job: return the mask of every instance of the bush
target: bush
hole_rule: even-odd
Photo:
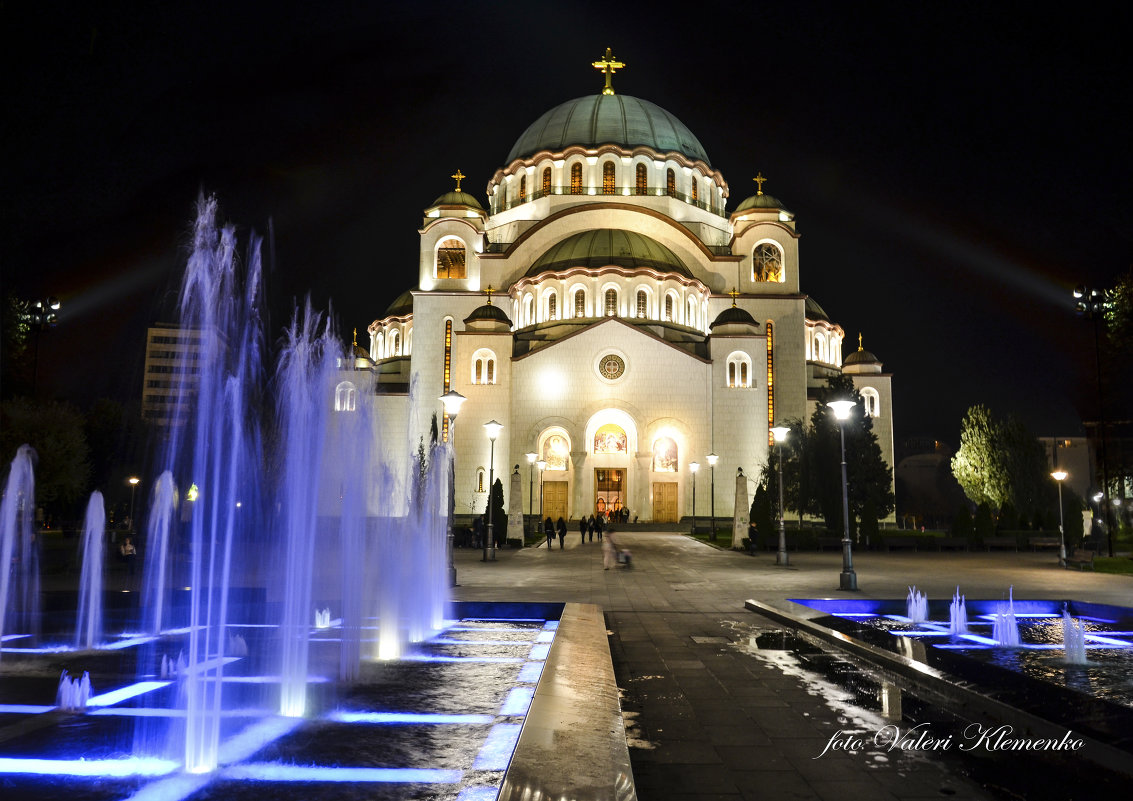
[[[977,508],[973,524],[973,534],[969,544],[976,547],[982,547],[986,539],[995,536],[995,523],[992,517],[990,507],[986,502],[982,502]]]

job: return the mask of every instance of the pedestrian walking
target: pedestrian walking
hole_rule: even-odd
[[[581,537],[581,543],[585,545],[588,529],[588,522],[586,516],[582,516],[579,522],[579,526]]]
[[[593,514],[591,514],[588,519],[588,526],[589,538],[592,543],[594,541],[595,527],[595,519]]]
[[[598,541],[601,542],[603,539],[604,517],[602,513],[598,513],[595,519],[595,527]]]
[[[553,523],[549,515],[544,522],[544,529],[547,541],[547,548],[549,552],[553,546],[553,540],[555,532]]]
[[[565,540],[567,529],[565,521],[561,516],[557,519],[556,527],[560,544],[560,550],[565,549]]]

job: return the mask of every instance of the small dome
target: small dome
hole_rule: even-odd
[[[759,325],[751,315],[743,309],[737,306],[732,306],[721,312],[713,322],[709,326],[710,330],[720,326],[735,324],[747,325],[755,327]]]
[[[405,291],[394,300],[386,310],[386,316],[403,316],[412,313],[413,307],[413,296],[411,291]]]
[[[882,364],[877,356],[870,352],[860,348],[844,359],[843,364],[845,366],[871,364]]]
[[[534,262],[525,275],[532,277],[544,272],[577,267],[596,269],[610,265],[628,268],[649,268],[663,272],[675,272],[687,278],[693,277],[677,256],[664,245],[651,238],[632,231],[617,229],[597,229],[572,235],[555,244]]]
[[[805,315],[806,319],[814,321],[823,321],[830,322],[830,318],[821,306],[812,297],[807,297],[805,301]]]
[[[543,150],[559,152],[572,145],[590,148],[605,144],[619,145],[628,148],[646,146],[659,153],[677,152],[710,165],[708,157],[699,141],[685,125],[672,114],[650,102],[626,95],[612,94],[598,94],[574,99],[556,106],[542,115],[523,132],[507,156],[505,165]]]
[[[509,328],[513,324],[501,307],[488,303],[477,308],[463,321],[465,324],[479,322],[503,323]]]
[[[786,210],[781,201],[774,197],[766,194],[756,194],[746,198],[731,214],[734,215],[749,210]]]
[[[471,195],[465,192],[453,190],[446,193],[436,199],[429,207],[430,209],[441,206],[467,206],[478,210],[483,211],[482,205]]]

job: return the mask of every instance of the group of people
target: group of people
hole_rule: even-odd
[[[593,542],[596,535],[603,548],[604,570],[619,562],[629,565],[629,554],[618,547],[613,531],[609,529],[606,517],[601,511],[596,514],[579,519],[580,542],[584,544],[588,541]],[[565,541],[567,533],[567,523],[561,515],[555,522],[548,515],[543,522],[548,551],[552,550],[556,534],[559,541],[560,550],[565,549]]]

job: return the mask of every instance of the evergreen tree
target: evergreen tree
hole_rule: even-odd
[[[972,545],[977,546],[982,546],[986,539],[995,535],[995,523],[991,511],[990,505],[986,502],[982,502],[977,507],[976,513],[973,525],[973,532]]]
[[[749,519],[756,529],[755,537],[757,546],[762,550],[772,542],[777,542],[776,525],[772,510],[772,503],[769,490],[769,474],[766,470],[757,483],[749,513]]]
[[[507,522],[507,516],[504,505],[504,493],[501,478],[496,478],[492,485],[489,500],[492,512],[491,517],[494,538],[498,547],[506,541]]]

